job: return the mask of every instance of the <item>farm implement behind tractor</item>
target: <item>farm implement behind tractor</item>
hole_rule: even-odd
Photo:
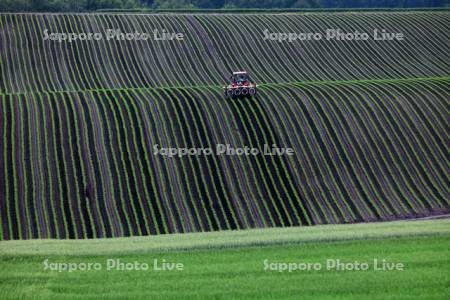
[[[252,82],[251,81],[246,71],[237,71],[239,72],[234,72],[230,78],[230,84],[224,87],[224,93],[226,97],[230,97],[234,98],[239,97],[243,97],[256,95],[257,91],[257,87],[256,83]]]

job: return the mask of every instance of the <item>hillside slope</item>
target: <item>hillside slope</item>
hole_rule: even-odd
[[[220,15],[115,15],[0,14],[0,239],[61,238],[89,238],[204,231],[381,221],[421,217],[450,213],[449,163],[449,87],[447,45],[448,12]],[[283,42],[263,40],[265,28],[272,32],[323,32],[329,28],[370,32],[375,28],[404,33],[404,41],[323,41]],[[44,32],[102,32],[109,28],[121,28],[123,32],[150,32],[154,29],[184,33],[183,41],[44,41]],[[247,69],[260,85],[259,96],[240,100],[224,100],[220,86],[234,69]],[[232,148],[292,148],[293,155],[214,155],[218,145],[228,145]],[[169,157],[156,152],[164,148],[193,148],[212,149],[212,154]]]
[[[0,14],[0,62],[0,93],[18,93],[26,91],[79,91],[115,88],[218,85],[226,81],[233,70],[246,69],[258,83],[275,83],[299,81],[375,79],[448,76],[449,69],[447,28],[450,12],[403,12],[309,14],[197,15],[164,15],[77,14],[73,15],[33,14]],[[282,42],[265,38],[270,33],[318,33],[325,37],[320,40]],[[67,42],[43,40],[52,33],[102,33],[102,39]],[[367,33],[370,38],[366,41],[326,40],[325,34],[328,29],[339,29],[347,33]],[[151,33],[151,38],[145,41],[107,40],[107,29],[119,29],[123,33]],[[404,34],[404,41],[377,41],[372,38],[375,30]],[[153,40],[153,30],[158,30],[158,39],[163,31],[183,34],[183,40]]]
[[[0,147],[3,154],[0,173],[2,239],[103,237],[266,227],[378,221],[425,216],[450,212],[448,142],[448,79],[264,85],[258,97],[245,100],[225,101],[219,89],[213,87],[193,88],[135,89],[107,91],[42,93],[2,96],[0,111],[2,117]],[[153,147],[216,147],[216,144],[229,144],[235,147],[247,146],[262,149],[264,144],[294,148],[294,156],[234,155],[198,155],[178,157],[155,155]]]

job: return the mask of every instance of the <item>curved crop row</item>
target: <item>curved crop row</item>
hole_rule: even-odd
[[[248,228],[376,221],[417,217],[450,212],[448,144],[448,79],[390,81],[295,83],[262,86],[258,98],[224,101],[220,90],[210,87],[138,89],[73,92],[48,92],[1,96],[0,146],[2,155],[0,166],[0,239],[109,237]],[[233,148],[246,146],[262,149],[265,145],[294,148],[293,156],[237,155],[194,155],[179,157],[168,157],[154,153],[155,146],[181,148],[215,148],[217,144],[230,144]]]
[[[246,69],[257,82],[266,83],[305,81],[432,77],[447,76],[449,68],[447,38],[448,12],[430,12],[386,13],[380,12],[360,13],[253,15],[197,15],[69,14],[65,15],[43,14],[0,14],[0,93],[11,93],[57,91],[77,91],[124,88],[171,87],[217,85],[223,83],[233,70]],[[369,33],[370,39],[363,41],[324,40],[320,40],[281,42],[265,38],[268,33],[319,33],[324,36],[328,29],[339,29],[346,33]],[[99,40],[80,40],[59,42],[45,39],[46,35],[52,33],[101,33],[103,38]],[[119,30],[123,33],[150,33],[151,38],[144,41],[106,40],[107,29]],[[377,41],[371,38],[375,29],[404,34],[404,41]],[[153,30],[158,30],[158,38],[163,31],[184,34],[184,40],[153,40]]]

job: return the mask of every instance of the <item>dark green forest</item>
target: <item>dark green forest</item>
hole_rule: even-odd
[[[238,9],[243,8],[270,9],[275,8],[282,9],[309,8],[307,9],[320,8],[342,9],[355,8],[404,8],[449,7],[449,0],[0,0],[0,11],[14,11],[18,12],[35,11],[47,11],[51,12],[66,11],[93,11],[101,9],[209,9]]]

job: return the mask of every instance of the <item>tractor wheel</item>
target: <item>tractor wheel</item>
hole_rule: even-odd
[[[241,92],[242,95],[244,96],[248,95],[249,91],[247,88],[243,88]]]
[[[248,92],[249,92],[250,95],[255,95],[256,93],[256,89],[254,88],[250,88]]]
[[[234,91],[234,95],[238,97],[239,96],[240,96],[242,92],[240,88],[238,88]]]
[[[233,95],[233,90],[231,89],[227,89],[226,92],[226,94],[228,97],[232,97]]]

